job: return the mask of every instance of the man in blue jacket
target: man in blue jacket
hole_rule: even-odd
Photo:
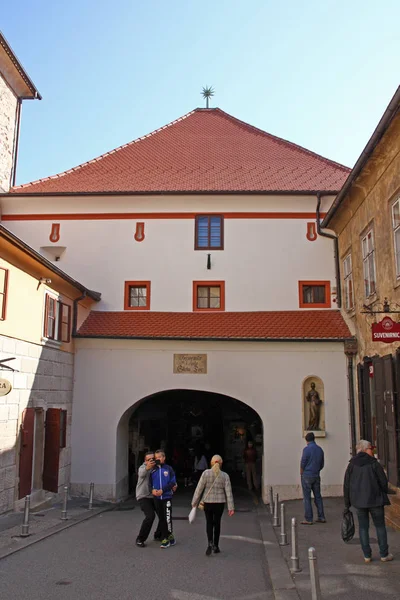
[[[305,517],[301,524],[308,525],[313,525],[313,511],[311,501],[311,491],[313,492],[315,505],[317,509],[318,517],[316,523],[326,523],[324,512],[323,502],[320,489],[320,472],[324,466],[324,451],[315,442],[315,437],[313,432],[308,432],[305,438],[307,445],[303,451],[300,468],[303,497],[305,512]]]
[[[177,486],[176,477],[173,469],[169,465],[165,464],[165,453],[161,450],[157,450],[155,454],[156,465],[151,474],[150,479],[152,491],[154,498],[156,511],[159,518],[159,524],[157,528],[160,534],[161,540],[160,548],[168,548],[176,543],[173,533],[172,516],[172,496]]]

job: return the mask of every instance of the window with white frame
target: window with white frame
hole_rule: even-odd
[[[392,222],[394,241],[395,260],[396,268],[396,277],[400,279],[400,197],[392,206]]]
[[[62,302],[55,297],[47,293],[45,294],[45,309],[43,333],[44,337],[50,340],[68,343],[70,342],[71,330],[71,306]]]
[[[344,283],[345,301],[345,306],[346,310],[352,310],[354,307],[353,279],[352,272],[352,258],[350,252],[345,258],[343,262]]]
[[[364,283],[365,297],[368,298],[376,292],[376,280],[375,257],[374,238],[373,231],[371,228],[361,240],[362,248],[363,263]]]

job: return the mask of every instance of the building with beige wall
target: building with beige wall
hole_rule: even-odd
[[[399,410],[398,395],[400,391],[400,207],[400,88],[398,88],[376,129],[321,225],[333,230],[338,235],[341,279],[342,312],[351,330],[357,338],[358,347],[355,355],[354,370],[354,431],[357,436],[370,440],[377,448],[377,456],[387,471],[390,483],[397,487],[400,481],[399,458]]]
[[[0,513],[17,508],[25,495],[31,494],[33,505],[45,501],[48,493],[57,494],[59,489],[70,482],[72,400],[74,353],[73,331],[86,317],[92,304],[99,300],[100,296],[81,285],[44,258],[0,225]]]
[[[22,101],[29,99],[41,99],[40,95],[5,38],[0,31],[0,191],[5,192],[15,183],[15,177],[18,147],[18,143]]]

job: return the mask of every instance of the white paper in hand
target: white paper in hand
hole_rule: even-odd
[[[191,524],[195,520],[196,512],[196,507],[193,507],[190,512],[188,518],[188,519]]]

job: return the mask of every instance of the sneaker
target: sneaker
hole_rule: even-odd
[[[372,558],[370,557],[364,557],[364,562],[366,563],[370,563],[372,560]]]
[[[213,553],[215,554],[220,553],[220,550],[218,546],[214,545],[213,548]]]
[[[383,562],[387,562],[392,561],[394,557],[393,556],[393,555],[389,553],[387,556],[383,557],[381,557],[381,561]]]
[[[168,538],[169,543],[170,541],[170,546],[174,546],[176,543],[176,541],[174,535],[171,534]]]
[[[213,545],[209,544],[206,550],[206,555],[209,556],[211,555],[212,550],[212,546]]]
[[[142,541],[138,539],[136,541],[136,545],[139,547],[143,548],[145,547],[145,543]]]
[[[169,548],[170,546],[171,545],[169,540],[168,539],[164,539],[161,543],[160,548],[164,549],[165,548]]]
[[[309,522],[311,521],[302,520],[304,521],[301,521],[301,524],[304,525],[313,525],[313,521]]]

